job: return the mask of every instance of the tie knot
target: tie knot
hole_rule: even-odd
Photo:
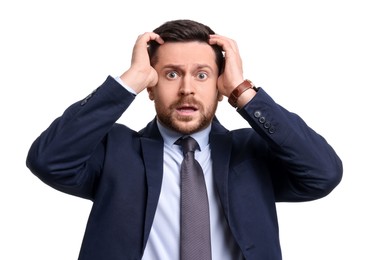
[[[199,146],[196,140],[190,136],[183,136],[174,143],[182,146],[183,152],[184,155],[188,153],[189,152],[193,152],[198,149],[199,149]]]

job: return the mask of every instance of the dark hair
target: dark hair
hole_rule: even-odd
[[[175,20],[166,22],[154,30],[153,32],[157,33],[166,42],[188,42],[195,41],[208,43],[210,33],[211,35],[216,33],[209,27],[201,23],[191,20],[183,19],[181,20]],[[216,63],[218,67],[219,74],[222,74],[224,60],[223,51],[221,47],[217,45],[210,45],[215,53],[216,59]],[[150,41],[148,51],[149,51],[150,61],[153,66],[157,62],[157,58],[156,54],[157,50],[160,45],[155,41]]]

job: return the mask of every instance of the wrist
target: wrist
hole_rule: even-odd
[[[248,103],[255,95],[257,90],[258,90],[255,86],[251,81],[246,79],[240,84],[235,88],[233,90],[229,96],[228,101],[232,106],[236,108],[241,107]]]
[[[125,86],[127,86],[137,94],[141,92],[144,89],[143,84],[141,81],[142,77],[137,77],[139,76],[135,74],[137,73],[134,73],[128,70],[128,71],[125,72],[119,77],[121,82],[125,83],[124,87]],[[137,80],[138,79],[140,80]]]

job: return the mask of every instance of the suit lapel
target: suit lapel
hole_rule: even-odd
[[[213,164],[213,171],[215,183],[218,192],[220,197],[221,202],[225,215],[228,216],[229,209],[228,196],[228,182],[229,166],[231,153],[232,143],[231,134],[223,127],[216,121],[215,121],[213,125],[210,137],[211,156]]]
[[[153,221],[158,202],[161,189],[162,180],[163,176],[163,141],[158,129],[154,119],[141,133],[142,135],[141,139],[141,143],[144,165],[145,165],[147,185],[147,198],[145,219],[144,234],[144,247],[145,247]]]
[[[146,171],[147,185],[147,201],[144,231],[144,247],[145,247],[153,221],[159,198],[161,189],[163,174],[163,140],[158,130],[156,120],[154,120],[147,125],[148,126],[139,133],[142,135],[141,140],[142,153]],[[216,188],[219,194],[224,213],[228,216],[228,175],[232,144],[231,135],[215,118],[214,120],[210,135],[211,156],[213,163],[213,171]]]

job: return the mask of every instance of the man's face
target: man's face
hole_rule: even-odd
[[[200,42],[168,42],[160,46],[157,51],[157,62],[154,67],[158,74],[158,82],[156,86],[147,88],[150,99],[154,101],[158,119],[161,123],[170,128],[183,134],[191,134],[208,126],[211,122],[214,116],[218,101],[223,98],[218,92],[217,87],[218,69],[215,61],[215,54],[211,46],[206,43]]]

